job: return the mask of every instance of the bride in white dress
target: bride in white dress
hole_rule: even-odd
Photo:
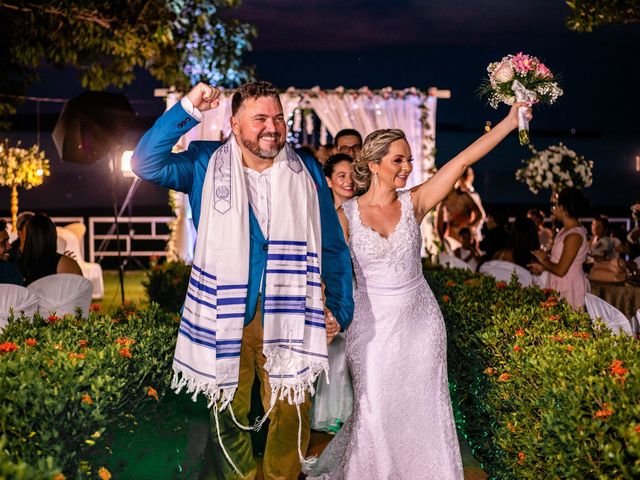
[[[408,191],[397,193],[397,189],[404,188],[412,168],[411,150],[403,132],[395,129],[375,131],[367,137],[354,166],[354,183],[363,194],[345,202],[337,211],[351,251],[356,279],[354,319],[346,332],[346,355],[351,370],[354,390],[353,413],[313,466],[308,469],[309,478],[367,480],[463,479],[463,471],[449,393],[446,360],[446,331],[438,304],[422,273],[420,224],[426,214],[445,198],[465,169],[488,153],[516,127],[518,107],[526,107],[525,117],[531,118],[531,110],[522,102],[514,105],[506,118],[445,165],[430,179]]]

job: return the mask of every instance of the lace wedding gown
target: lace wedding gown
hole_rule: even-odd
[[[352,375],[354,394],[353,413],[310,470],[310,478],[363,480],[463,479],[463,471],[448,389],[446,358],[446,333],[441,313],[433,294],[423,277],[420,253],[421,245],[420,229],[414,215],[410,192],[399,194],[402,212],[400,221],[391,235],[387,239],[361,223],[356,197],[342,205],[349,223],[350,237],[349,242],[356,278],[354,320],[346,331],[346,353]]]

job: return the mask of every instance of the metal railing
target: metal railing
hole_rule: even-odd
[[[169,230],[167,224],[176,220],[171,216],[118,217],[119,236],[115,233],[115,224],[113,215],[102,217],[89,217],[88,239],[89,243],[89,262],[101,260],[105,257],[130,256],[134,257],[155,256],[166,256],[166,244],[169,239]],[[138,246],[142,243],[148,245],[152,242],[155,248],[142,248]],[[118,252],[117,246],[118,236],[121,244],[120,252]],[[96,247],[98,240],[100,244]]]

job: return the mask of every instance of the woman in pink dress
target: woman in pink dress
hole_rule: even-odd
[[[559,193],[557,203],[553,212],[555,219],[563,223],[563,227],[554,240],[550,255],[540,249],[533,252],[539,263],[530,264],[532,272],[538,274],[545,270],[549,272],[546,286],[559,292],[560,296],[564,298],[576,309],[584,307],[585,295],[589,290],[589,282],[583,270],[583,265],[589,249],[586,230],[578,219],[585,202],[584,196],[580,190],[573,188],[566,188]]]

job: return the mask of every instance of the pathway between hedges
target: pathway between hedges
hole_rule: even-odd
[[[122,428],[106,433],[103,437],[104,443],[96,447],[91,456],[91,462],[95,467],[106,466],[114,478],[120,480],[150,480],[197,479],[201,466],[203,451],[209,426],[209,412],[203,399],[194,404],[188,395],[176,395],[170,392],[161,401],[156,411],[146,419],[141,413],[128,418],[127,423]],[[488,478],[464,441],[460,441],[465,471],[465,480],[483,480]],[[320,432],[312,432],[308,454],[319,454],[331,439],[331,435]],[[262,478],[260,470],[262,462],[261,454],[264,448],[266,425],[261,431],[252,435],[259,472],[258,479]],[[252,416],[258,416],[260,412],[252,412]]]

